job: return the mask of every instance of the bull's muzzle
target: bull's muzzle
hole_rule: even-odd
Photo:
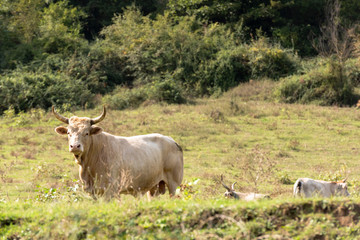
[[[81,144],[70,144],[69,147],[69,151],[73,153],[83,152],[82,151],[82,149]]]
[[[69,151],[74,154],[75,157],[78,162],[80,158],[82,153],[83,153],[83,148],[81,144],[77,143],[73,144],[70,144],[69,147]]]

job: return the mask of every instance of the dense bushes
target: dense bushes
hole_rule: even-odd
[[[297,63],[298,61],[295,55],[288,50],[286,50],[277,45],[271,45],[266,38],[261,38],[257,41],[253,41],[249,49],[250,63],[253,78],[261,78],[265,77],[273,79],[278,79],[293,73],[298,69]]]
[[[154,79],[154,81],[150,83],[140,87],[130,89],[122,87],[117,87],[115,91],[110,94],[106,95],[103,99],[104,104],[113,109],[118,109],[120,110],[128,108],[136,108],[147,100],[156,102],[177,103],[183,103],[186,101],[181,88],[169,75],[166,79]]]
[[[143,88],[128,89],[126,88],[117,87],[111,94],[106,95],[103,99],[104,104],[105,104],[112,109],[116,109],[121,110],[128,108],[135,108],[139,106],[141,104],[147,99],[147,95],[144,90]]]
[[[148,91],[148,98],[157,102],[178,103],[183,103],[185,102],[185,98],[184,98],[182,89],[174,80],[171,76],[167,75],[166,74],[164,79],[154,79],[154,81],[150,84],[146,85],[145,87]]]
[[[0,113],[1,113],[11,107],[15,109],[16,112],[28,110],[32,108],[40,108],[47,109],[54,104],[65,109],[74,106],[82,106],[89,105],[93,96],[88,90],[87,87],[78,80],[69,77],[63,74],[42,73],[40,72],[37,73],[24,71],[19,70],[5,76],[1,76],[0,83]]]
[[[209,93],[204,90],[195,88],[197,80],[194,75],[198,70],[200,63],[212,58],[219,48],[216,43],[210,29],[209,33],[205,35],[204,30],[201,24],[193,18],[185,18],[176,25],[169,16],[159,16],[157,20],[152,20],[148,17],[143,17],[138,10],[128,10],[121,16],[116,17],[113,24],[102,31],[106,43],[113,46],[114,52],[117,52],[119,57],[127,60],[126,69],[131,75],[135,85],[143,85],[152,82],[152,78],[164,79],[164,75],[170,73],[175,80],[189,91],[195,89],[196,95],[202,92]],[[215,27],[214,31],[218,31],[219,27]]]
[[[202,94],[209,93],[213,93],[219,90],[221,91],[225,91],[232,87],[236,86],[241,82],[245,82],[250,78],[251,74],[251,69],[249,65],[249,61],[247,53],[245,46],[239,46],[232,49],[227,49],[221,50],[216,53],[215,58],[205,61],[200,64],[199,69],[196,73],[196,76],[198,80],[198,87]]]
[[[352,105],[356,100],[353,84],[348,77],[348,75],[344,74],[341,64],[330,59],[327,63],[317,67],[304,74],[292,76],[282,79],[279,87],[276,91],[277,98],[282,102],[291,103],[313,103],[321,105]]]
[[[31,54],[27,67],[14,69],[13,73],[5,74],[1,82],[4,87],[7,83],[13,89],[2,92],[3,104],[1,112],[11,105],[18,111],[25,110],[35,107],[47,108],[52,104],[70,104],[74,106],[83,106],[91,102],[91,96],[98,94],[106,95],[104,102],[113,108],[122,109],[128,107],[135,107],[147,100],[158,102],[181,103],[186,101],[186,97],[218,94],[252,78],[270,77],[275,79],[292,73],[296,67],[296,59],[292,53],[284,50],[278,46],[272,45],[265,39],[254,40],[249,44],[243,43],[223,25],[215,24],[204,25],[193,17],[185,17],[174,20],[167,15],[159,16],[155,20],[143,15],[135,8],[126,9],[124,14],[115,17],[113,24],[103,29],[102,33],[103,39],[99,39],[91,44],[84,43],[79,37],[79,27],[73,14],[78,13],[77,9],[67,9],[62,1],[50,5],[43,15],[44,21],[40,23],[41,42],[44,42],[43,53]],[[65,97],[60,91],[54,91],[52,85],[70,88]],[[11,93],[27,91],[26,99],[22,99],[19,95]],[[46,97],[38,94],[37,89],[47,93]],[[68,23],[63,19],[73,19],[75,23]],[[79,94],[72,93],[76,89]],[[123,90],[118,86],[125,86]]]
[[[172,79],[189,94],[197,96],[207,95],[219,91],[225,91],[241,82],[246,81],[251,77],[264,77],[277,78],[292,73],[295,69],[295,59],[293,54],[271,44],[262,38],[258,41],[254,41],[249,45],[241,42],[224,26],[217,24],[204,25],[193,17],[185,17],[175,21],[167,15],[159,17],[155,20],[145,17],[136,9],[129,9],[122,15],[115,18],[114,23],[102,31],[107,45],[111,47],[110,52],[117,54],[118,58],[126,61],[125,69],[133,79],[134,85],[143,85],[152,82],[154,78],[161,79],[166,79],[165,75],[171,75]]]
[[[304,76],[312,92],[295,80],[300,76],[287,77],[299,70],[299,59],[293,50],[285,49],[264,37],[252,35],[251,40],[247,42],[241,37],[244,32],[243,22],[235,21],[230,25],[201,21],[198,15],[173,16],[174,12],[166,11],[163,15],[151,16],[144,16],[139,9],[131,7],[113,18],[113,24],[102,29],[100,38],[90,43],[84,40],[81,31],[81,19],[87,17],[82,10],[69,5],[68,0],[46,3],[36,0],[37,10],[26,12],[36,24],[29,26],[25,23],[17,28],[10,29],[0,21],[0,40],[8,43],[6,47],[0,46],[0,53],[4,56],[0,60],[2,70],[0,98],[2,99],[0,113],[12,106],[17,112],[36,107],[47,108],[53,104],[67,106],[88,106],[92,104],[94,96],[104,96],[103,102],[116,109],[138,106],[145,101],[175,103],[183,103],[190,97],[218,95],[243,82],[253,79],[269,78],[275,80],[286,77],[278,94],[280,100],[287,102],[312,102],[319,98],[328,99],[320,104],[349,104],[353,88],[342,81],[337,82],[336,70],[319,73],[314,70]],[[26,35],[26,39],[18,38],[20,31]],[[359,74],[354,71],[352,78],[358,79]],[[59,89],[69,89],[63,94]],[[4,16],[0,10],[0,19]]]

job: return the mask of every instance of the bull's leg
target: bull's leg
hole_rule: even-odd
[[[177,185],[171,184],[169,184],[168,187],[170,197],[171,197],[175,196]]]
[[[176,192],[177,187],[179,187],[182,181],[183,176],[182,169],[181,167],[181,171],[175,170],[169,174],[166,176],[168,176],[168,180],[167,184],[170,196],[174,196]]]
[[[176,150],[173,151],[166,157],[164,169],[165,177],[166,177],[165,181],[169,191],[170,196],[174,196],[176,192],[176,188],[181,184],[183,177],[183,155],[181,150],[179,146],[177,144],[172,146],[176,146]]]
[[[172,171],[174,172],[168,172],[170,173],[166,174],[167,178],[167,180],[166,184],[168,188],[170,196],[174,196],[176,192],[177,187],[179,187],[182,181],[182,170],[181,172],[177,171]]]
[[[171,197],[175,195],[176,191],[176,188],[180,185],[178,184],[177,183],[173,181],[169,181],[169,183],[167,183],[168,191],[169,189],[169,194]]]
[[[150,202],[152,198],[151,191],[147,191],[146,196],[147,194],[147,200]]]

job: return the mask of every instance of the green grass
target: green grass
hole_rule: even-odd
[[[176,199],[169,200],[161,197],[149,203],[143,199],[105,202],[100,201],[92,202],[67,203],[61,202],[42,203],[36,202],[8,203],[0,203],[2,210],[0,214],[0,234],[10,239],[17,237],[24,239],[115,239],[127,238],[144,239],[196,239],[223,238],[252,239],[259,236],[275,236],[292,237],[296,239],[335,239],[354,239],[359,233],[359,227],[360,204],[356,201],[352,201],[340,199],[325,200],[319,199],[310,200],[296,199],[281,199],[248,203],[231,200],[217,199],[187,201]]]
[[[359,199],[360,177],[359,157],[360,111],[354,108],[322,107],[311,105],[292,105],[276,103],[272,99],[272,89],[276,83],[264,82],[252,82],[233,89],[217,99],[199,99],[188,105],[144,105],[136,109],[121,111],[109,110],[106,119],[99,124],[106,131],[116,135],[129,136],[156,132],[173,137],[184,149],[184,184],[188,189],[172,200],[166,194],[149,203],[142,198],[138,199],[125,195],[118,199],[108,202],[102,200],[94,201],[79,189],[78,169],[68,149],[66,138],[56,134],[54,128],[62,124],[50,114],[39,110],[15,116],[9,113],[0,118],[0,237],[11,239],[50,239],[151,238],[193,238],[197,239],[220,238],[250,238],[275,234],[300,239],[315,239],[322,236],[349,238],[358,234]],[[292,183],[299,177],[309,177],[319,179],[334,180],[348,176],[351,198],[346,200],[341,199],[323,200],[304,200],[292,198]],[[273,200],[250,203],[239,202],[223,199],[224,190],[219,181],[222,173],[228,185],[236,181],[236,189],[242,191],[256,191],[269,194]],[[100,105],[98,109],[62,114],[93,117],[101,112]],[[344,213],[336,215],[339,207],[350,206]],[[259,180],[251,180],[254,173]]]

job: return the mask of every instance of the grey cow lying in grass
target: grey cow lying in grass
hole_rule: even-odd
[[[293,194],[295,197],[298,196],[305,196],[306,198],[318,196],[319,197],[344,196],[348,196],[350,195],[348,191],[346,180],[346,179],[337,182],[331,181],[314,180],[309,178],[299,178],[295,183],[294,185]]]
[[[265,194],[255,193],[254,192],[246,193],[238,192],[234,190],[234,186],[236,183],[235,181],[230,188],[223,182],[223,176],[221,176],[221,182],[224,187],[227,191],[224,194],[225,197],[228,198],[240,199],[241,200],[249,201],[261,199],[270,199],[270,196]]]

